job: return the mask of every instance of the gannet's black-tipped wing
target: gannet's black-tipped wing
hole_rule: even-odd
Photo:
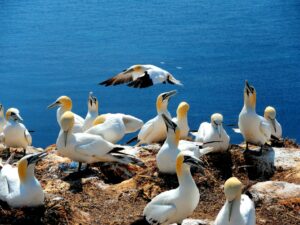
[[[135,80],[129,83],[128,85],[129,87],[140,88],[144,88],[149,87],[153,85],[153,82],[149,75],[147,71],[145,71],[144,75],[143,75],[139,77]]]
[[[117,85],[127,83],[133,81],[133,77],[131,73],[129,71],[125,71],[125,72],[120,73],[117,75],[104,81],[98,84],[101,85],[109,86],[112,85]]]

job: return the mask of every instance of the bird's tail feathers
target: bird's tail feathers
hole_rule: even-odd
[[[111,155],[116,158],[116,161],[123,164],[132,164],[137,165],[141,167],[145,167],[145,164],[138,158],[132,155],[126,153],[120,152],[116,153],[112,153]]]

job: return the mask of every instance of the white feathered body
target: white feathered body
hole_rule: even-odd
[[[94,120],[97,118],[98,114],[98,112],[96,111],[88,111],[86,116],[82,125],[82,131],[85,131],[91,128],[93,125]]]
[[[26,149],[26,147],[32,144],[32,138],[30,134],[24,125],[24,124],[10,120],[11,121],[8,121],[3,131],[4,142],[7,147],[13,147],[18,148],[20,147]]]
[[[82,128],[84,123],[84,119],[80,116],[74,113],[73,113],[75,117],[75,122],[73,128],[73,133],[79,133],[83,131]],[[57,121],[60,126],[60,121],[61,117],[66,111],[61,107],[60,106],[57,110]]]
[[[183,118],[178,120],[177,117],[175,117],[171,120],[176,123],[180,130],[180,138],[183,139],[188,137],[189,131],[190,129],[188,123],[187,117]]]

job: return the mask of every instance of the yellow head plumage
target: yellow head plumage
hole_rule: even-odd
[[[225,182],[224,187],[224,192],[227,200],[230,201],[234,200],[235,199],[240,197],[241,196],[242,188],[242,184],[239,179],[238,179],[235,177],[231,177]]]
[[[73,128],[74,124],[74,114],[72,112],[68,111],[66,112],[62,115],[60,122],[61,126],[61,127],[65,132],[71,130]]]
[[[72,102],[71,98],[70,98],[67,96],[63,96],[59,97],[56,101],[57,102],[59,102],[64,109],[68,111],[70,111],[72,108]]]
[[[275,119],[276,117],[276,111],[274,107],[270,106],[266,107],[266,108],[264,112],[264,117],[268,119]]]
[[[177,116],[178,118],[182,118],[186,117],[187,113],[188,112],[190,107],[188,103],[186,102],[182,102],[178,105],[177,112]]]
[[[219,125],[222,124],[223,120],[223,118],[222,114],[218,113],[214,113],[213,115],[212,113],[211,119],[211,123],[214,124],[214,123]]]
[[[105,119],[105,115],[99,115],[101,116],[97,116],[95,120],[93,122],[93,126],[97,126],[96,125],[104,123],[106,118]]]
[[[181,153],[179,153],[176,159],[176,172],[178,176],[181,176],[182,174],[182,168],[184,160],[184,155],[181,151]]]
[[[27,172],[28,162],[26,158],[22,158],[18,163],[18,171],[19,177],[21,182],[25,182],[27,177]]]
[[[13,113],[15,114],[19,114],[19,110],[15,108],[9,108],[6,112],[6,120],[9,120]]]

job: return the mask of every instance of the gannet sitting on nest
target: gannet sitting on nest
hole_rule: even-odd
[[[256,110],[256,91],[254,87],[249,85],[249,84],[246,80],[244,91],[244,105],[239,115],[239,119],[238,124],[240,131],[242,134],[246,143],[246,150],[248,150],[248,143],[256,145],[261,146],[260,152],[262,152],[263,145],[267,143],[270,139],[271,135],[271,128],[268,122],[264,117],[257,115]]]
[[[174,223],[181,224],[184,219],[191,215],[197,206],[198,205],[200,196],[199,191],[191,174],[190,169],[191,166],[196,166],[203,170],[200,160],[190,155],[185,151],[179,153],[176,160],[176,171],[179,183],[179,187],[178,188],[161,193],[152,199],[150,203],[148,203],[143,212],[143,216],[144,216],[148,223],[153,224],[168,225]]]
[[[226,197],[226,201],[216,218],[214,225],[256,225],[256,221],[254,204],[250,198],[246,195],[242,193],[242,184],[237,178],[233,177],[227,180],[224,185],[224,192]]]
[[[113,85],[117,85],[121,84],[128,83],[128,86],[136,88],[144,88],[149,87],[156,84],[163,83],[167,83],[179,85],[182,85],[180,81],[175,79],[175,77],[167,71],[153,65],[134,65],[115,76],[111,78],[100,83],[98,84],[108,86]]]
[[[81,163],[89,163],[87,164],[98,162],[118,162],[124,164],[128,164],[130,163],[140,165],[145,165],[139,159],[132,155],[122,152],[124,149],[124,147],[115,145],[107,141],[100,136],[86,133],[74,133],[72,128],[73,128],[75,121],[75,117],[73,113],[68,111],[62,115],[60,123],[61,125],[61,130],[57,139],[56,144],[58,152],[62,155],[71,159],[71,160],[79,162],[79,166],[78,170],[80,171]]]
[[[267,106],[264,112],[264,118],[269,122],[271,129],[271,134],[277,138],[279,139],[282,138],[282,129],[281,124],[277,121],[276,116],[276,111],[274,107],[270,106]]]
[[[14,108],[11,108],[7,110],[6,115],[6,119],[7,121],[2,134],[1,133],[1,138],[7,148],[13,147],[14,148],[23,148],[24,150],[24,156],[26,153],[26,148],[32,144],[32,138],[29,132],[23,123],[20,123],[23,121],[22,117],[21,117],[18,109]]]
[[[180,139],[186,139],[188,136],[190,128],[189,129],[187,114],[189,110],[190,107],[188,103],[186,102],[182,102],[178,105],[177,112],[177,117],[175,117],[171,120],[176,123],[180,130]]]
[[[0,200],[7,202],[9,206],[14,207],[30,207],[42,205],[44,204],[44,193],[42,188],[39,182],[34,175],[35,163],[47,155],[47,153],[43,152],[42,153],[32,154],[25,156],[18,162],[18,168],[12,167],[9,163],[5,164],[0,172]]]
[[[223,117],[220,113],[216,113],[211,116],[211,121],[210,123],[206,122],[201,123],[198,132],[192,133],[195,137],[195,141],[199,142],[206,143],[205,146],[208,147],[213,147],[215,153],[216,152],[224,151],[228,150],[230,138],[226,132],[222,125],[223,121]]]

